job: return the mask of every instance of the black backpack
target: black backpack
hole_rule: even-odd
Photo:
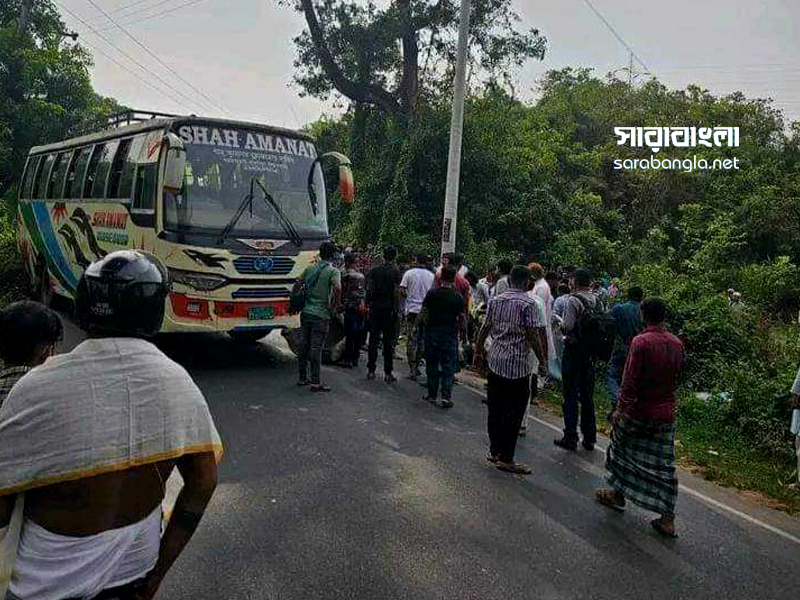
[[[308,290],[314,287],[318,281],[322,273],[326,269],[327,265],[320,266],[312,279],[304,280],[298,280],[293,287],[291,293],[289,303],[289,314],[295,314],[300,313],[305,307],[307,300]]]
[[[577,293],[570,294],[582,303],[583,309],[575,328],[575,337],[579,344],[590,358],[608,361],[612,353],[616,334],[616,323],[611,313],[603,310],[600,300],[595,301],[594,307],[590,307],[588,302]]]

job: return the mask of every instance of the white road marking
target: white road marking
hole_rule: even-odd
[[[759,519],[710,497],[692,488],[679,483],[679,489],[691,496],[709,505],[727,512],[783,538],[800,546],[800,538],[788,532],[782,530]],[[536,422],[558,433],[562,433],[561,429],[548,422],[536,417],[530,417]],[[461,384],[464,388],[482,397],[486,397],[484,393],[466,384]],[[595,450],[605,452],[606,449],[598,445]]]

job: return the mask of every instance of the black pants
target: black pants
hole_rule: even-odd
[[[379,343],[383,340],[384,371],[385,375],[391,375],[393,371],[393,367],[396,339],[396,324],[397,316],[393,311],[387,310],[373,310],[370,317],[370,334],[368,352],[368,371],[373,373],[376,369]]]
[[[363,340],[364,318],[356,306],[345,308],[344,318],[345,338],[345,348],[343,358],[344,362],[357,365]]]
[[[514,461],[515,450],[519,432],[527,406],[530,392],[530,377],[526,376],[518,379],[507,379],[489,371],[488,376],[488,391],[487,395],[488,407],[487,425],[490,442],[490,453],[498,457],[501,461],[510,463]]]
[[[595,373],[594,361],[585,354],[578,345],[567,344],[564,349],[562,364],[564,431],[565,438],[572,441],[578,441],[577,429],[579,417],[579,404],[580,406],[580,425],[585,443],[592,444],[596,443],[596,420],[593,396],[594,395]]]
[[[426,362],[426,371],[428,386],[427,398],[436,398],[441,387],[441,398],[451,400],[454,376],[458,361],[458,346],[457,333],[437,330],[427,330],[425,338]]]

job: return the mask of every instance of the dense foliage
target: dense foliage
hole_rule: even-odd
[[[92,88],[89,75],[91,60],[89,53],[78,44],[72,43],[66,35],[66,28],[53,2],[45,0],[32,3],[31,12],[21,21],[23,0],[6,0],[0,4],[0,197],[8,200],[13,197],[13,188],[21,174],[28,151],[32,145],[47,143],[90,129],[94,129],[105,122],[109,113],[117,108],[115,101],[98,96]]]
[[[798,358],[794,328],[784,326],[800,308],[800,126],[787,124],[769,102],[735,94],[718,98],[696,87],[675,91],[654,80],[633,88],[615,78],[601,79],[584,69],[549,72],[542,83],[537,102],[520,102],[495,85],[467,99],[457,245],[478,270],[500,257],[535,259],[550,265],[583,265],[665,297],[671,306],[670,327],[683,338],[690,356],[684,381],[683,424],[702,421],[711,440],[735,440],[763,456],[780,457],[788,476],[792,469],[787,396]],[[449,107],[445,100],[420,106],[397,171],[389,163],[393,147],[404,141],[394,136],[390,119],[376,110],[369,114],[365,147],[353,148],[352,114],[314,124],[312,129],[326,147],[347,147],[365,158],[356,165],[358,197],[353,209],[338,208],[334,218],[337,238],[345,244],[395,243],[409,253],[422,249],[435,253],[438,247],[447,158]],[[617,145],[613,127],[627,125],[694,126],[740,126],[740,147],[663,148],[658,158],[738,158],[739,170],[615,170],[613,160],[649,156],[652,150]],[[746,309],[732,313],[724,293],[730,286],[742,292]],[[392,178],[403,172],[406,194],[398,211]],[[693,392],[712,392],[711,400],[697,400]]]

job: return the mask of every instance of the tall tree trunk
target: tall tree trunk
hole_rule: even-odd
[[[363,165],[366,154],[367,129],[368,107],[363,103],[354,103],[353,123],[350,136],[350,147],[349,152],[352,163],[357,167]]]
[[[31,9],[33,4],[33,0],[22,0],[20,12],[17,22],[17,31],[20,35],[24,35],[26,31],[29,20]]]

